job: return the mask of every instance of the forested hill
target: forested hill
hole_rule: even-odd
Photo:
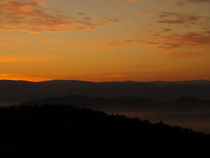
[[[137,154],[145,154],[149,150],[158,152],[150,152],[146,154],[162,155],[166,154],[166,150],[178,155],[182,153],[188,155],[207,155],[209,151],[210,141],[210,137],[201,133],[179,127],[172,127],[160,122],[155,124],[135,118],[128,118],[124,116],[116,115],[108,115],[102,112],[76,108],[70,106],[58,105],[45,105],[41,106],[27,106],[3,108],[0,109],[0,137],[1,135],[0,147],[1,153],[24,153],[35,154],[43,152],[50,153],[62,153],[71,154],[79,150],[78,154],[86,151],[90,151],[86,154],[94,153],[97,151],[108,153],[112,151],[119,152],[119,154],[126,152],[131,152]]]

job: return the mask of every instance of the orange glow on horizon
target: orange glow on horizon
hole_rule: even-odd
[[[53,79],[47,78],[36,77],[32,77],[21,75],[17,75],[11,74],[13,75],[5,74],[0,74],[0,80],[10,80],[21,81],[19,80],[24,81],[39,82],[51,80]]]

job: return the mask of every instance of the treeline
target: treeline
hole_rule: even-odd
[[[203,154],[207,155],[209,151],[210,139],[209,135],[206,135],[192,130],[179,127],[172,127],[160,122],[155,124],[135,118],[130,118],[120,115],[108,115],[103,112],[77,108],[66,105],[40,105],[33,106],[25,105],[25,106],[2,108],[0,110],[0,151],[8,153],[25,153],[32,154],[44,152],[49,153],[61,153],[72,154],[76,151],[80,151],[77,154],[87,151],[93,155],[97,150],[103,153],[120,152],[118,153],[130,152],[141,155],[142,154],[146,154],[146,151],[157,151],[155,152],[148,152],[147,154],[160,154],[165,155],[167,150],[175,153],[173,154],[184,154],[193,155],[197,154],[201,155]]]

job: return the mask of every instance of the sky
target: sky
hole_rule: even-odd
[[[163,80],[168,81],[191,80],[203,79],[210,80],[210,0],[58,0],[0,0],[0,79],[18,80],[39,81],[59,79],[64,80],[110,81],[123,81],[127,80],[142,81],[146,81]]]

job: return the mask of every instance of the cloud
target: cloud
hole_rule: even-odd
[[[210,0],[176,0],[178,1],[175,0],[178,5],[183,5],[187,3],[196,3],[194,4],[199,3],[209,3],[210,1]],[[144,2],[147,0],[128,0],[126,1],[131,3],[140,1]],[[155,0],[152,1],[157,2]]]
[[[107,25],[119,22],[120,20],[116,18],[110,17],[98,17],[94,18],[88,16],[83,13],[78,14],[77,16],[73,16],[67,15],[61,12],[56,10],[48,9],[44,6],[46,5],[43,0],[0,0],[0,30],[7,31],[12,31],[29,32],[33,33],[48,32],[64,32],[78,30],[88,30],[93,29]]]
[[[210,19],[209,17],[205,17],[199,16],[195,14],[189,14],[170,12],[157,12],[153,18],[152,17],[153,20],[150,25],[151,27],[146,29],[145,33],[149,33],[146,35],[149,37],[142,39],[141,38],[135,39],[128,39],[130,40],[125,39],[120,41],[109,42],[105,43],[106,48],[107,47],[131,46],[153,46],[158,48],[167,50],[170,49],[188,48],[195,47],[207,46],[208,48],[210,45],[210,28],[209,30],[210,23]]]
[[[151,28],[149,29],[154,31],[153,32],[158,31],[159,28],[159,32],[167,34],[167,33],[182,32],[184,31],[185,33],[187,32],[204,33],[208,34],[210,31],[210,17],[201,16],[194,14],[179,13],[173,12],[158,12],[154,18],[152,24],[153,28]],[[155,28],[153,27],[156,26]]]
[[[107,43],[105,44],[107,47],[126,46],[139,45],[139,46],[144,44],[145,45],[152,45],[162,49],[174,49],[186,47],[196,47],[204,45],[210,45],[210,35],[209,33],[205,34],[204,33],[200,33],[188,32],[190,33],[178,34],[169,34],[171,35],[157,34],[153,35],[152,40],[151,42],[149,39],[147,40],[134,39],[130,40],[125,40],[114,42]]]
[[[189,32],[190,33],[178,34],[162,35],[158,34],[154,35],[157,38],[163,40],[157,45],[159,48],[168,49],[173,49],[178,48],[189,47],[205,45],[210,45],[210,34],[199,33]]]
[[[176,4],[179,5],[185,5],[190,3],[195,4],[209,3],[210,1],[210,0],[180,0],[176,1]]]
[[[182,0],[186,2],[201,3],[210,2],[210,0]]]
[[[134,40],[126,40],[111,42],[105,43],[105,46],[109,47],[122,46],[129,46],[139,44],[143,42],[140,40],[132,39]]]
[[[161,34],[156,34],[151,37],[152,40],[146,39],[148,40],[135,39],[125,40],[112,42],[106,43],[105,44],[106,47],[111,47],[126,46],[130,46],[137,45],[139,46],[144,45],[148,45],[148,46],[152,45],[159,48],[164,49],[173,49],[189,47],[195,47],[207,45],[210,45],[210,33],[198,33],[190,32],[188,33],[179,33],[181,34],[176,33],[167,35]]]
[[[208,2],[210,2],[210,0],[185,0],[185,1],[197,3]]]
[[[169,32],[174,30],[170,28],[164,28],[160,31],[163,33]]]
[[[210,18],[208,17],[199,16],[195,14],[189,14],[170,12],[159,12],[156,17],[154,22],[154,26],[158,24],[161,29],[161,26],[167,27],[167,29],[163,29],[158,32],[159,33],[154,33],[152,36],[154,40],[156,40],[155,39],[159,41],[159,44],[156,46],[163,49],[173,49],[187,47],[198,47],[204,45],[209,45],[210,43],[210,32],[209,28],[210,22]],[[177,26],[179,26],[181,31],[177,31]]]
[[[112,47],[127,46],[137,46],[135,45],[139,46],[152,45],[158,45],[159,43],[154,41],[150,41],[138,39],[132,39],[128,40],[123,40],[119,41],[111,42],[104,43],[104,46],[107,47]]]
[[[165,24],[179,24],[189,26],[187,25],[197,24],[202,18],[202,17],[195,15],[186,14],[182,13],[168,12],[161,12],[157,15],[156,19],[157,17],[156,23]]]

